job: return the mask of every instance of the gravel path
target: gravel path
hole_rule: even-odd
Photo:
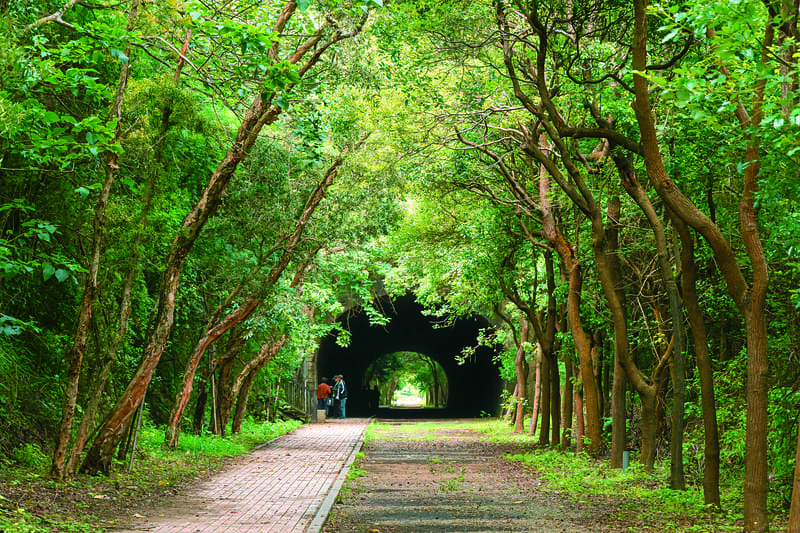
[[[608,511],[593,505],[575,505],[568,499],[542,490],[539,482],[517,464],[501,459],[511,448],[482,441],[466,422],[456,426],[443,424],[428,431],[420,431],[420,427],[432,427],[409,423],[383,424],[363,448],[364,456],[353,465],[364,473],[347,481],[323,531],[330,533],[358,531],[379,533],[484,532],[517,531],[521,532],[562,533],[628,531],[603,525]]]

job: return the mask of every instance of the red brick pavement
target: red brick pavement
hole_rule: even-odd
[[[277,438],[247,456],[240,458],[240,462],[184,494],[178,506],[167,511],[163,509],[155,510],[139,520],[136,526],[124,533],[147,531],[158,533],[316,533],[320,531],[356,453],[360,450],[368,419],[349,419],[345,420],[330,420],[323,424],[305,425],[290,433]]]

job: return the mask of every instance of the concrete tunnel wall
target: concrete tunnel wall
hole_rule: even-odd
[[[493,363],[495,351],[487,347],[481,347],[460,366],[455,359],[466,346],[476,346],[479,330],[490,326],[485,318],[457,319],[453,325],[441,327],[437,318],[423,315],[423,307],[416,302],[413,296],[406,296],[392,301],[384,301],[384,310],[390,318],[388,326],[370,326],[366,313],[344,314],[338,318],[351,333],[350,345],[346,347],[337,346],[334,335],[328,335],[321,341],[316,357],[316,376],[327,377],[332,386],[332,375],[343,374],[349,394],[346,406],[348,416],[362,416],[376,414],[368,412],[365,396],[361,390],[362,381],[370,364],[383,355],[401,351],[422,353],[435,360],[446,372],[449,388],[448,403],[444,409],[434,410],[437,417],[477,417],[484,413],[494,416],[499,415],[502,384],[498,366]],[[382,411],[381,417],[390,414]]]

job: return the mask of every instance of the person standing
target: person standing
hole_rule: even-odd
[[[321,382],[317,388],[318,410],[325,410],[327,418],[329,413],[328,400],[332,392],[331,386],[327,384],[327,378],[322,376]]]
[[[338,418],[342,419],[346,419],[346,411],[345,409],[347,397],[347,388],[342,375],[337,375],[334,377],[335,383],[333,390],[333,395],[336,406],[338,410]]]

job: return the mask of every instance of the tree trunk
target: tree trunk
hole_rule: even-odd
[[[561,403],[560,374],[557,356],[554,349],[550,365],[551,379],[551,385],[550,389],[551,393],[550,411],[551,415],[551,436],[550,441],[552,446],[556,447],[560,444],[561,438]]]
[[[544,234],[547,239],[556,250],[562,261],[568,277],[569,288],[567,302],[568,322],[580,363],[580,370],[584,385],[587,420],[586,424],[587,452],[594,457],[599,452],[601,444],[601,430],[597,392],[591,356],[591,344],[587,335],[583,329],[580,314],[580,302],[583,278],[581,264],[576,254],[576,250],[569,246],[557,227],[551,210],[549,181],[546,169],[542,166],[540,174],[540,199],[542,206]],[[548,359],[543,352],[542,362],[543,384],[548,382],[551,376]],[[542,388],[542,403],[549,402],[549,386]],[[545,412],[543,408],[543,424],[540,434],[540,443],[547,444],[542,442],[542,435],[546,436],[549,428],[545,428]]]
[[[604,416],[607,408],[605,394],[606,386],[604,382],[605,374],[603,370],[605,366],[601,354],[603,334],[601,330],[597,329],[591,336],[592,342],[591,349],[593,365],[595,372],[595,377],[598,391],[598,400],[599,410]],[[575,376],[579,378],[579,373],[575,372]]]
[[[509,398],[509,404],[504,417],[504,423],[509,424],[513,424],[515,419],[511,417],[516,413],[516,399],[518,395],[518,384],[515,384],[515,388]]]
[[[54,452],[50,472],[52,478],[62,480],[65,476],[65,458],[71,435],[84,354],[86,350],[88,333],[92,317],[94,299],[98,289],[97,282],[105,235],[106,211],[118,163],[118,155],[111,150],[104,153],[104,182],[94,209],[93,231],[91,252],[77,322],[76,332],[71,350],[62,416],[55,438]],[[123,101],[129,79],[130,61],[122,64],[112,108],[113,117],[116,121],[113,141],[118,142],[122,134],[121,118]],[[138,12],[139,0],[132,0],[128,15],[127,32],[131,31]],[[128,44],[125,54],[130,58],[131,48]]]
[[[574,392],[575,400],[576,428],[575,438],[576,444],[576,452],[579,453],[583,451],[584,433],[585,429],[584,420],[584,412],[583,393],[581,377],[579,372],[575,372],[577,379],[576,386]]]
[[[596,456],[599,451],[602,442],[599,409],[591,357],[591,347],[588,339],[582,328],[580,317],[580,303],[582,280],[583,280],[580,266],[577,262],[569,268],[570,276],[568,303],[569,322],[580,363],[580,372],[584,387],[584,399],[586,410],[585,436],[587,441],[587,452],[592,456]]]
[[[573,423],[573,405],[574,395],[573,372],[573,363],[571,359],[565,358],[565,385],[563,393],[562,412],[562,421],[563,429],[561,439],[561,450],[568,450],[571,445],[571,438]]]
[[[227,393],[228,399],[223,405],[225,407],[220,409],[220,428],[226,428],[233,412],[234,402],[236,398],[238,398],[243,386],[248,380],[252,381],[259,370],[269,363],[284,345],[287,338],[284,333],[276,342],[271,339],[263,344],[256,355],[247,363],[229,388]],[[246,408],[246,397],[245,400],[242,410]]]
[[[206,379],[202,379],[198,388],[198,393],[195,402],[195,406],[193,416],[193,430],[195,434],[201,434],[203,429],[206,405],[208,400],[208,391]]]
[[[542,373],[542,359],[541,350],[540,348],[536,350],[534,362],[535,366],[535,383],[533,397],[533,403],[529,433],[529,436],[533,436],[536,431],[538,423],[539,409],[541,393]]]
[[[786,533],[800,533],[800,420],[798,426],[798,436],[795,460],[795,464],[792,488],[792,494],[789,518],[787,526]]]
[[[702,310],[699,304],[696,288],[696,269],[694,255],[694,242],[685,224],[679,217],[672,215],[671,217],[681,239],[682,283],[683,300],[694,339],[694,346],[700,382],[704,435],[704,461],[705,465],[703,482],[704,492],[704,503],[717,509],[721,508],[719,483],[720,461],[719,434],[718,429],[713,371]]]
[[[250,151],[264,126],[273,123],[281,113],[281,107],[271,103],[276,93],[264,92],[257,94],[252,104],[245,115],[233,142],[226,155],[216,168],[200,198],[185,219],[179,232],[170,247],[158,294],[158,304],[151,333],[145,343],[142,362],[113,409],[109,420],[101,429],[83,464],[82,470],[88,473],[108,472],[113,454],[122,437],[122,429],[132,417],[141,402],[166,345],[173,326],[176,300],[183,264],[207,222],[216,212],[229,183],[239,165]],[[322,35],[321,30],[317,31],[290,56],[289,63],[296,64],[313,49],[310,58],[297,70],[301,77],[317,62],[326,49],[336,42],[351,37],[360,31],[360,24],[351,33],[339,32],[329,41],[321,45]],[[289,0],[283,8],[274,25],[275,32],[281,33],[297,8],[297,3]],[[277,40],[272,53],[277,61]],[[283,89],[288,92],[295,85],[289,84]]]
[[[688,200],[668,177],[661,156],[648,91],[647,78],[634,73],[634,109],[641,134],[641,142],[648,174],[660,197],[673,212],[704,237],[712,249],[729,291],[744,319],[747,336],[747,418],[744,514],[745,530],[749,532],[765,532],[769,530],[769,518],[767,512],[767,461],[768,369],[765,302],[769,277],[757,226],[757,213],[754,207],[760,169],[760,147],[748,131],[761,123],[764,91],[766,79],[757,81],[754,92],[752,117],[736,97],[731,98],[735,108],[735,114],[744,131],[743,136],[747,143],[744,188],[738,207],[742,236],[752,271],[752,285],[748,287],[734,252],[717,226]],[[643,72],[647,67],[647,42],[648,34],[646,0],[634,0],[635,17],[632,65],[635,72]],[[771,47],[774,35],[773,20],[766,25],[762,47],[766,51]],[[707,35],[711,40],[714,36],[714,29],[708,28]],[[723,65],[717,65],[722,74],[728,73]],[[764,55],[761,63],[766,63],[768,59]]]
[[[132,297],[134,281],[139,270],[139,261],[144,233],[155,189],[155,175],[151,172],[148,176],[142,200],[142,206],[128,264],[128,268],[123,287],[116,330],[111,339],[106,360],[99,374],[81,423],[76,434],[66,467],[66,476],[71,477],[75,474],[83,452],[90,427],[94,422],[94,417],[101,400],[110,376],[112,367],[117,358],[121,346],[127,334],[128,324],[132,310]],[[167,125],[162,123],[161,132],[165,132]],[[155,151],[159,152],[158,144]],[[167,115],[166,109],[164,115]]]
[[[552,394],[551,396],[552,375],[550,369],[550,360],[543,351],[541,365],[542,373],[540,407],[540,415],[541,425],[539,431],[539,435],[538,444],[544,446],[549,445],[551,416],[550,415]]]
[[[301,215],[292,232],[286,240],[286,244],[282,248],[280,258],[272,268],[256,292],[250,295],[246,301],[235,310],[230,313],[220,322],[212,327],[219,315],[233,300],[238,293],[241,283],[218,308],[206,327],[206,334],[198,343],[184,370],[182,386],[175,399],[166,430],[165,441],[167,447],[174,450],[177,446],[180,432],[180,420],[190,397],[194,376],[200,360],[207,347],[232,327],[248,319],[262,302],[266,291],[277,283],[294,254],[301,241],[301,237],[313,214],[334,182],[340,168],[349,152],[360,148],[368,138],[368,134],[360,139],[352,148],[345,149],[329,167],[307,200]],[[299,283],[304,266],[303,265],[295,276],[294,285]],[[305,263],[322,248],[316,247]],[[256,273],[262,268],[258,265],[252,274]],[[234,398],[227,398],[232,403]]]
[[[262,300],[255,294],[234,311],[227,315],[224,320],[212,327],[216,315],[207,323],[206,332],[198,343],[186,364],[183,375],[182,385],[176,396],[165,432],[165,439],[164,446],[169,449],[176,450],[180,434],[180,422],[185,408],[189,401],[196,370],[207,348],[227,331],[250,316]]]
[[[674,342],[672,368],[673,388],[673,416],[671,446],[671,475],[670,482],[672,490],[685,490],[685,475],[683,465],[683,444],[685,389],[685,372],[684,355],[686,342],[682,311],[683,307],[670,261],[667,241],[663,225],[639,181],[632,167],[624,157],[617,157],[618,165],[624,167],[625,171],[621,173],[623,186],[645,215],[654,233],[660,274],[667,291],[672,327],[672,333]]]
[[[618,358],[620,352],[619,331],[615,326],[614,335],[614,360],[613,364],[615,368],[614,376],[610,414],[612,420],[610,462],[612,468],[622,469],[623,453],[627,445],[627,414],[625,396],[627,377]],[[609,222],[604,232],[605,244],[602,252],[605,258],[604,263],[614,286],[614,292],[621,308],[626,332],[627,328],[626,314],[627,300],[623,287],[620,261],[619,256],[616,252],[619,246],[619,229],[621,217],[621,203],[619,197],[615,195],[608,199],[608,216]],[[612,157],[615,162],[620,177],[624,179],[627,168],[618,163],[619,158],[612,150]],[[628,350],[627,333],[624,342],[623,353]],[[614,320],[616,326],[619,319],[618,315]]]
[[[615,348],[613,362],[614,370],[613,375],[611,401],[612,433],[612,447],[610,459],[610,466],[614,469],[621,469],[623,466],[623,453],[627,445],[626,431],[627,419],[626,399],[627,379],[627,374],[617,358]]]
[[[393,398],[398,382],[397,378],[392,378],[390,382],[386,386],[386,398],[385,405],[392,406]]]
[[[602,359],[602,365],[603,369],[602,376],[603,387],[602,385],[603,396],[601,404],[604,408],[601,412],[603,416],[611,416],[612,402],[612,396],[614,385],[613,378],[615,373],[612,369],[616,364],[616,363],[613,357],[607,357]],[[623,378],[622,384],[623,404],[623,417],[625,412],[624,403],[624,388],[625,382]]]
[[[525,369],[526,364],[525,357],[525,345],[528,340],[528,320],[523,317],[522,322],[519,346],[515,358],[515,363],[517,398],[515,424],[514,433],[522,433],[524,429],[525,396],[527,376]]]
[[[249,394],[258,371],[248,373],[248,374],[243,381],[237,396],[236,409],[235,409],[232,422],[231,433],[234,434],[240,433],[244,418],[246,413]]]
[[[235,398],[231,376],[233,368],[233,364],[242,352],[246,341],[244,332],[237,328],[235,332],[228,341],[225,354],[213,362],[212,367],[212,373],[219,369],[219,374],[216,380],[216,395],[214,417],[215,422],[212,428],[212,432],[217,435],[224,437],[227,424],[225,422],[225,414],[232,411]]]
[[[651,390],[649,394],[639,393],[641,404],[642,419],[641,456],[640,462],[644,465],[647,471],[652,472],[655,461],[658,428],[656,412],[656,405],[657,395],[655,390]]]
[[[252,386],[255,375],[251,375],[248,379],[245,380],[239,392],[235,411],[233,416],[231,432],[233,434],[237,434],[241,432],[241,429],[246,412],[249,394]]]

